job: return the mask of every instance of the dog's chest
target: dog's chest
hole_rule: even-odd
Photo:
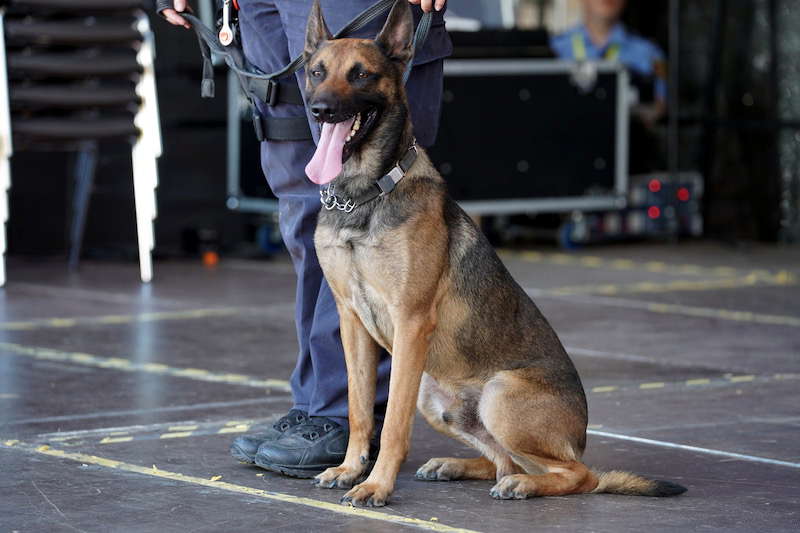
[[[388,297],[390,280],[394,274],[382,250],[382,244],[376,239],[361,231],[348,229],[335,230],[319,226],[316,237],[317,254],[327,280],[332,288],[338,304],[352,310],[359,318],[372,337],[387,350],[391,350],[391,343],[394,333],[394,328],[390,317]]]

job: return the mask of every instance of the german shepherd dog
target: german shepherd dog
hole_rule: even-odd
[[[595,492],[664,497],[683,493],[686,489],[671,482],[650,480],[628,472],[595,473],[580,461],[586,444],[587,405],[580,377],[553,329],[523,289],[515,282],[480,231],[447,193],[445,184],[421,147],[417,157],[393,191],[361,205],[345,209],[321,210],[314,239],[319,260],[336,300],[348,372],[350,436],[343,464],[326,470],[314,478],[318,487],[350,489],[341,502],[369,506],[384,506],[394,488],[396,477],[409,449],[415,404],[432,427],[477,449],[482,455],[474,459],[432,458],[415,474],[418,480],[496,479],[490,494],[498,500]],[[413,54],[413,21],[407,0],[396,1],[377,39],[333,39],[317,2],[313,5],[306,30],[306,94],[309,108],[322,124],[321,140],[306,173],[318,184],[331,183],[338,200],[362,198],[415,144],[401,75]],[[377,362],[381,346],[392,354],[389,397],[378,457],[367,478],[353,487],[368,470],[373,422]]]

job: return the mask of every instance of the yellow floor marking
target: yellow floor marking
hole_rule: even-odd
[[[263,380],[240,375],[223,373],[218,374],[202,369],[173,367],[166,365],[154,363],[136,363],[127,359],[103,357],[89,354],[82,354],[67,352],[46,348],[32,347],[11,343],[0,343],[0,355],[6,352],[38,359],[71,362],[93,367],[108,368],[130,372],[142,372],[173,376],[209,382],[228,383],[253,387],[289,391],[290,387],[288,381],[272,379]]]
[[[603,264],[603,260],[601,258],[593,256],[584,256],[579,259],[579,263],[583,265],[591,267],[595,267],[599,266]]]
[[[192,431],[197,429],[199,427],[196,425],[180,425],[176,426],[171,426],[167,429],[170,431]]]
[[[128,436],[126,437],[106,437],[101,440],[99,444],[107,444],[127,442],[134,440],[132,436]]]
[[[637,267],[637,264],[633,261],[625,259],[619,259],[617,260],[611,260],[610,266],[615,269],[629,270]]]
[[[676,275],[709,275],[717,277],[730,277],[745,274],[747,270],[724,266],[707,266],[688,264],[671,264],[658,261],[639,261],[622,258],[604,258],[596,256],[586,256],[579,254],[547,253],[532,251],[518,251],[499,249],[498,253],[503,257],[518,258],[529,262],[558,264],[563,265],[574,265],[591,268],[603,268],[617,270],[636,270],[671,274]],[[763,269],[749,271],[756,276],[772,276],[773,274]]]
[[[101,325],[159,321],[192,319],[233,315],[248,311],[254,311],[255,308],[226,307],[224,308],[213,308],[178,311],[169,311],[119,315],[108,315],[92,317],[74,318],[53,318],[37,320],[4,322],[0,324],[0,330],[26,330],[40,328],[60,328],[73,327],[79,325]]]
[[[792,380],[800,380],[800,374],[787,373],[785,374],[763,375],[762,376],[750,375],[746,375],[736,376],[726,375],[713,378],[698,378],[685,380],[665,382],[652,382],[614,386],[595,386],[588,390],[592,393],[601,393],[617,391],[626,392],[648,390],[657,390],[664,389],[668,387],[673,388],[707,386],[728,386],[739,383],[744,383],[765,384],[777,381]]]
[[[192,431],[187,431],[185,432],[179,432],[165,433],[160,435],[159,439],[181,438],[187,437],[192,435]]]
[[[731,267],[712,267],[712,272],[718,275],[723,276],[735,276],[737,271]]]
[[[217,433],[220,434],[232,433],[243,432],[248,430],[250,426],[245,424],[241,425],[221,428]]]
[[[168,365],[156,363],[146,363],[142,365],[142,369],[149,372],[153,372],[160,373],[168,371],[170,368]]]
[[[660,262],[648,262],[644,264],[645,270],[652,272],[662,272],[666,271],[669,267],[666,263]]]
[[[245,381],[249,379],[249,377],[245,375],[229,373],[224,375],[228,381]]]
[[[576,258],[565,254],[553,254],[549,257],[554,263],[559,264],[572,264],[576,262]]]
[[[707,308],[676,304],[672,304],[634,299],[607,298],[600,295],[585,295],[574,293],[558,293],[551,289],[528,288],[526,292],[535,297],[553,297],[567,301],[582,302],[607,306],[634,309],[642,309],[653,313],[674,314],[692,317],[698,317],[792,327],[800,327],[800,316],[774,315],[714,308]]]
[[[358,517],[372,519],[395,524],[409,525],[432,531],[459,533],[473,533],[473,530],[454,527],[437,522],[372,510],[345,506],[319,500],[244,486],[222,481],[216,481],[164,470],[154,467],[150,468],[92,455],[42,447],[35,449],[28,446],[21,446],[27,451],[86,464],[92,464],[112,469],[202,486],[279,502],[305,506],[350,517]]]
[[[785,272],[767,276],[751,276],[705,280],[675,280],[660,282],[649,281],[626,284],[593,284],[557,287],[548,289],[542,289],[542,293],[558,295],[587,294],[601,294],[605,295],[614,294],[657,293],[687,291],[709,291],[714,290],[744,288],[754,286],[779,286],[794,285],[797,281],[795,277]]]
[[[128,434],[128,431],[114,431],[109,433],[110,436],[123,436]]]
[[[195,368],[187,368],[180,370],[180,375],[196,376],[208,374],[209,372],[208,370]]]
[[[123,358],[112,357],[110,358],[105,358],[104,365],[111,366],[129,366],[131,363],[131,361]]]
[[[749,322],[796,327],[800,327],[800,317],[762,314],[749,312],[733,311],[722,309],[696,307],[683,305],[657,303],[647,302],[647,310],[653,312],[671,314],[680,314],[689,316],[720,319],[745,322]]]

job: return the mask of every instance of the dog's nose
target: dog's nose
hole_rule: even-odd
[[[326,121],[332,119],[336,113],[336,110],[328,103],[324,101],[318,101],[312,103],[310,107],[311,113],[314,117],[320,120]]]

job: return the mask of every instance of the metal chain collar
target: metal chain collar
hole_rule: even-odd
[[[353,211],[357,205],[356,203],[349,199],[345,199],[343,204],[341,203],[335,194],[335,189],[333,184],[329,184],[327,188],[320,190],[320,201],[326,210],[330,210],[337,209],[349,213]]]

